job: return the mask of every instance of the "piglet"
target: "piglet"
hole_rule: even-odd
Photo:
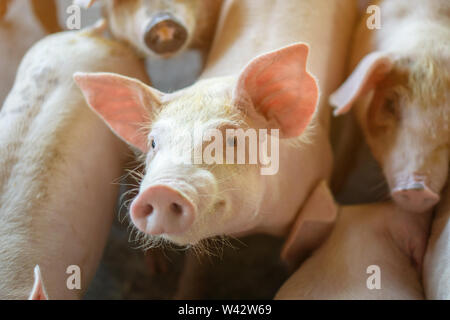
[[[424,293],[421,281],[420,272],[428,234],[428,220],[426,216],[417,213],[412,216],[410,212],[404,211],[391,202],[349,206],[333,209],[333,204],[328,197],[328,210],[339,210],[337,221],[331,234],[321,247],[314,252],[283,285],[276,295],[276,299],[424,299]],[[309,199],[304,210],[318,210],[317,206],[309,205]],[[310,198],[314,201],[315,194],[322,191],[318,188]],[[304,216],[312,213],[303,212]],[[327,204],[321,203],[322,208]]]
[[[89,104],[122,139],[141,150],[146,156],[147,169],[138,194],[131,207],[131,220],[141,232],[182,245],[195,244],[205,238],[219,235],[241,233],[256,229],[262,229],[269,232],[279,232],[284,229],[289,219],[285,214],[291,214],[297,209],[296,188],[286,190],[283,185],[293,183],[298,173],[302,152],[293,140],[306,130],[316,108],[318,92],[315,78],[305,69],[309,48],[304,44],[295,44],[260,56],[251,61],[237,77],[225,77],[201,81],[190,87],[172,94],[165,94],[134,79],[110,73],[76,73],[75,80],[82,90]],[[237,151],[239,140],[232,137],[227,138],[226,129],[254,130],[256,137],[261,136],[270,146],[273,155],[280,154],[279,163],[275,156],[269,165],[229,163],[225,165],[226,153]],[[205,161],[207,144],[204,138],[213,128],[222,148],[216,148],[214,158],[216,164]],[[275,129],[273,134],[264,136],[257,128]],[[271,78],[281,79],[274,88],[271,84]],[[250,144],[245,144],[245,153],[249,155]],[[285,201],[281,204],[274,199],[284,197]],[[194,152],[200,152],[200,159],[195,158]],[[280,135],[284,139],[279,142],[276,135]],[[275,218],[271,212],[281,212]],[[288,84],[284,90],[278,90]]]
[[[14,86],[8,96],[0,113],[0,299],[16,299],[35,298],[66,299],[81,298],[94,274],[107,239],[114,213],[118,191],[118,182],[129,153],[126,147],[86,105],[83,97],[73,82],[72,75],[77,70],[118,72],[147,81],[140,60],[130,49],[118,43],[100,37],[101,26],[85,30],[55,34],[40,41],[26,54],[19,68]],[[32,273],[36,266],[35,279]]]
[[[128,42],[143,56],[157,56],[167,58],[182,52],[188,48],[199,49],[205,54],[208,50],[214,35],[215,27],[222,2],[222,0],[195,0],[183,1],[171,0],[155,1],[133,0],[122,1],[118,0],[104,0],[103,4],[105,15],[109,23],[110,31],[115,38]],[[74,0],[74,3],[86,8],[91,6],[96,0]]]
[[[440,192],[447,180],[449,161],[449,147],[450,59],[450,2],[443,0],[430,1],[410,0],[397,1],[378,1],[378,10],[369,12],[362,20],[355,36],[351,65],[354,70],[347,80],[330,98],[330,103],[336,107],[335,114],[339,115],[347,112],[354,106],[355,114],[373,154],[383,169],[392,197],[396,203],[406,210],[417,212],[426,212],[440,200]],[[381,29],[368,29],[369,15],[380,14]]]
[[[190,87],[170,94],[163,93],[136,80],[107,73],[93,74],[79,73],[75,77],[89,104],[121,138],[143,151],[147,169],[130,211],[133,223],[147,238],[150,244],[173,242],[180,245],[201,245],[203,239],[218,236],[264,233],[277,236],[284,236],[290,233],[304,200],[319,183],[329,177],[332,165],[331,150],[328,138],[329,109],[326,98],[319,100],[318,76],[324,97],[337,86],[343,74],[342,66],[356,8],[355,2],[303,1],[293,2],[238,0],[227,0],[222,10],[216,37],[201,80]],[[228,150],[245,150],[243,162],[225,163]],[[248,137],[227,137],[227,130],[239,130],[248,133]],[[208,142],[219,141],[222,147],[211,150]],[[215,157],[214,161],[202,161],[205,152]],[[312,220],[331,222],[327,217],[313,216]],[[259,148],[255,140],[266,142],[265,148]],[[255,35],[267,37],[262,41],[254,41]],[[263,149],[271,152],[261,157]],[[348,19],[341,23],[342,14]],[[341,31],[338,36],[332,36],[337,30]],[[267,23],[269,17],[274,20],[272,24]],[[310,66],[314,76],[309,71]]]

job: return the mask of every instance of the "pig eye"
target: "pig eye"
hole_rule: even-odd
[[[152,139],[151,144],[152,149],[155,149],[156,147],[156,143],[154,139]]]

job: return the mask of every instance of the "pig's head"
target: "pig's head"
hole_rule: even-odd
[[[441,191],[447,179],[449,160],[449,119],[450,103],[449,90],[450,86],[449,61],[444,62],[442,58],[425,55],[398,56],[382,52],[375,52],[366,56],[347,80],[330,98],[330,103],[336,107],[335,115],[344,114],[355,104],[355,113],[374,156],[383,168],[392,196],[398,205],[409,211],[423,212],[432,207],[439,201]]]
[[[111,33],[117,38],[127,42],[135,48],[144,56],[159,56],[167,58],[176,54],[191,46],[192,42],[198,37],[197,32],[206,28],[214,30],[220,6],[222,0],[191,0],[187,1],[181,0],[103,0],[104,12],[109,24]],[[96,0],[73,0],[80,5],[84,7],[90,7]],[[209,26],[203,25],[212,22]],[[208,31],[211,35],[214,31]]]
[[[200,240],[216,236],[235,234],[256,228],[261,222],[260,207],[265,197],[271,197],[267,190],[266,176],[260,174],[261,164],[218,164],[220,160],[209,164],[205,161],[198,161],[198,150],[203,150],[203,156],[207,151],[204,134],[212,129],[218,134],[209,140],[221,141],[222,147],[213,152],[216,159],[223,159],[228,150],[236,148],[236,139],[225,139],[227,129],[268,129],[278,129],[281,138],[292,138],[300,136],[308,125],[315,111],[318,98],[318,88],[315,80],[306,70],[308,47],[303,44],[296,44],[258,57],[251,61],[237,77],[228,77],[203,80],[190,87],[172,94],[164,94],[136,80],[109,73],[75,74],[75,80],[82,90],[89,104],[105,121],[117,135],[146,154],[146,170],[140,186],[139,193],[132,203],[130,212],[132,221],[140,231],[149,235],[155,240],[167,240],[180,245],[197,244]]]

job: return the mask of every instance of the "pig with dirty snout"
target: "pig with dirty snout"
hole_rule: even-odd
[[[171,94],[165,94],[132,79],[109,73],[77,73],[74,77],[77,84],[81,88],[88,103],[122,139],[145,153],[146,171],[140,186],[140,192],[131,205],[131,219],[139,230],[151,236],[152,241],[165,240],[181,245],[195,245],[202,239],[222,235],[240,235],[244,233],[258,231],[281,234],[289,227],[289,218],[295,214],[299,206],[298,190],[292,184],[301,169],[301,135],[308,130],[318,101],[318,88],[315,78],[305,69],[309,47],[300,42],[254,58],[237,76],[220,77],[202,80],[190,87]],[[261,174],[261,170],[267,167],[259,162],[255,164],[218,164],[230,150],[235,150],[239,141],[224,138],[228,129],[254,129],[257,135],[262,136],[260,129],[267,131],[266,141],[272,156],[279,152],[279,165],[273,174]],[[221,134],[213,138],[221,142],[223,147],[215,150],[216,163],[200,163],[192,161],[193,153],[204,145],[204,139],[193,131],[206,132],[212,128]],[[252,156],[249,152],[250,144],[245,144],[246,154]],[[273,139],[278,133],[282,140]],[[272,146],[280,146],[277,151]]]
[[[103,0],[104,13],[108,21],[111,33],[115,38],[127,42],[144,56],[156,56],[168,58],[177,54],[188,48],[199,49],[205,54],[208,50],[213,38],[222,0],[191,0],[187,1],[169,0],[158,0],[154,1],[144,0]],[[96,0],[74,0],[74,3],[86,8],[91,6]]]
[[[446,1],[419,1],[401,0],[399,1],[379,1],[382,25],[381,29],[370,30],[367,26],[368,15],[363,18],[355,36],[351,64],[354,70],[344,84],[330,97],[330,104],[336,107],[335,114],[339,115],[347,112],[353,107],[357,119],[374,156],[380,164],[386,177],[392,197],[398,205],[409,211],[424,212],[433,207],[440,200],[440,193],[447,180],[449,161],[449,145],[450,61],[450,3]]]

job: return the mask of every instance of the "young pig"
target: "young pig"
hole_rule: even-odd
[[[423,299],[424,295],[420,275],[420,269],[426,244],[428,229],[424,226],[427,219],[424,215],[416,213],[411,219],[411,213],[403,211],[392,202],[340,207],[338,218],[332,233],[322,246],[312,254],[286,282],[276,295],[275,299]]]
[[[86,105],[83,97],[73,82],[72,76],[75,70],[118,72],[147,81],[140,61],[129,48],[97,36],[98,29],[76,32],[66,32],[47,37],[39,42],[27,53],[20,66],[15,83],[0,113],[0,299],[26,299],[33,285],[33,270],[38,264],[36,282],[31,298],[50,298],[56,299],[81,298],[96,270],[112,222],[118,189],[117,179],[121,176],[127,152],[126,147]],[[71,290],[66,283],[71,275],[80,275],[80,285]],[[81,274],[74,274],[77,268],[72,265],[78,266]],[[117,154],[125,155],[117,158]]]
[[[132,79],[111,74],[78,74],[74,77],[89,103],[119,136],[145,153],[147,168],[140,190],[131,207],[131,218],[138,229],[149,236],[150,241],[171,241],[180,245],[197,244],[203,239],[220,235],[241,235],[245,233],[260,232],[281,236],[289,231],[304,200],[320,181],[329,177],[332,159],[328,138],[328,110],[325,99],[320,100],[316,80],[306,69],[311,70],[319,80],[325,97],[339,82],[355,9],[354,1],[298,1],[294,2],[231,0],[225,3],[218,28],[218,33],[202,80],[190,87],[171,94],[165,94]],[[220,134],[214,140],[221,141],[226,152],[243,147],[239,139],[222,139],[227,129],[254,129],[255,137],[265,139],[258,129],[269,129],[267,139],[271,141],[272,155],[279,153],[279,161],[272,175],[261,175],[261,169],[267,169],[267,163],[214,165],[192,161],[192,151],[201,150],[205,143],[196,132],[203,132],[208,129],[216,129]],[[224,151],[215,149],[215,158],[223,159]],[[282,139],[278,142],[274,129],[278,129]],[[254,37],[264,35],[264,41],[254,41]],[[306,41],[311,47],[301,43],[291,44],[296,41]],[[246,156],[250,149],[244,139]],[[306,60],[311,50],[309,69]]]
[[[200,49],[205,54],[208,50],[213,38],[222,0],[191,0],[187,1],[169,0],[150,1],[146,0],[104,0],[103,3],[105,15],[109,23],[110,31],[115,38],[128,42],[144,56],[160,56],[166,58],[179,53],[188,48]],[[74,0],[74,3],[86,8],[91,6],[96,0]]]
[[[382,167],[392,196],[396,203],[406,210],[424,212],[433,207],[439,200],[441,190],[447,180],[449,161],[449,147],[450,59],[450,2],[445,0],[428,1],[412,0],[378,1],[381,18],[381,29],[370,30],[366,24],[369,14],[362,20],[354,40],[354,46],[351,65],[354,71],[344,84],[330,97],[330,103],[336,107],[335,114],[340,115],[349,111],[353,105],[356,116],[374,156]]]
[[[430,237],[428,241],[428,245],[425,256],[423,274],[423,280],[427,299],[441,299],[450,300],[450,190],[447,186],[447,190],[443,193],[444,198],[437,208],[435,216],[432,225]]]

